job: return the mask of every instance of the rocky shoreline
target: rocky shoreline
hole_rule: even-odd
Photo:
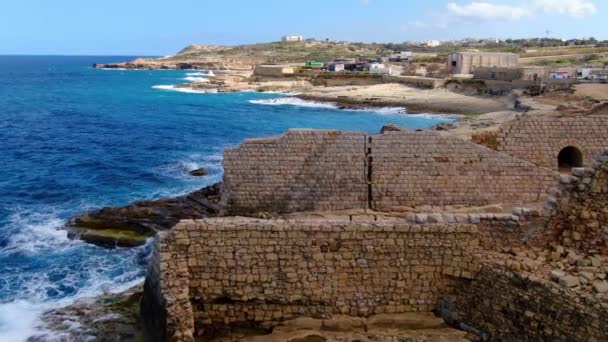
[[[148,238],[152,237],[159,231],[168,230],[183,219],[197,219],[222,215],[221,200],[221,182],[201,189],[187,195],[150,201],[141,201],[122,207],[115,208],[109,207],[75,216],[69,220],[66,226],[70,238],[79,239],[97,245],[107,247],[133,247],[145,244]]]

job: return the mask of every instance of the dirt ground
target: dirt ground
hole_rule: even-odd
[[[576,85],[574,95],[582,97],[590,97],[596,100],[601,101],[608,101],[608,84],[589,83],[583,84]]]

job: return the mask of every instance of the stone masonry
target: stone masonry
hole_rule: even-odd
[[[480,334],[490,341],[578,341],[582,342],[593,341],[606,341],[608,334],[608,306],[606,302],[594,296],[583,296],[554,282],[534,276],[519,274],[496,264],[485,264],[473,280],[463,280],[453,293],[443,298],[438,311],[447,322],[462,329]]]
[[[365,134],[356,132],[321,131],[315,130],[289,130],[286,134],[278,138],[256,139],[246,140],[239,148],[227,150],[224,155],[225,185],[224,193],[228,196],[228,205],[232,212],[262,211],[289,212],[321,210],[335,210],[365,207],[367,202],[367,183],[365,177]]]
[[[554,172],[502,153],[454,137],[444,136],[432,131],[396,131],[373,135],[361,133],[311,130],[292,130],[278,138],[247,140],[240,147],[226,151],[224,160],[225,180],[225,200],[232,214],[244,214],[262,211],[280,212],[323,211],[370,208],[376,210],[388,210],[404,207],[428,205],[484,205],[498,203],[527,203],[543,201],[547,190],[555,181]]]
[[[150,324],[149,330],[162,334],[157,340],[191,341],[213,327],[267,325],[302,316],[322,318],[337,314],[366,317],[374,314],[432,311],[440,295],[454,286],[457,279],[470,278],[479,270],[475,253],[479,250],[478,229],[471,224],[411,224],[403,220],[368,222],[309,220],[265,220],[241,218],[218,218],[195,221],[183,221],[172,230],[159,238],[147,281],[144,304],[156,317]]]
[[[532,164],[452,136],[444,136],[431,131],[395,131],[371,136],[372,163],[371,174],[373,209],[380,211],[388,211],[404,207],[431,205],[437,206],[454,205],[466,205],[473,206],[497,203],[531,203],[544,201],[547,191],[555,182],[554,173],[546,169],[538,167]]]
[[[608,256],[608,208],[606,204],[608,200],[608,148],[587,168],[574,168],[572,175],[562,175],[560,182],[560,186],[553,191],[553,196],[548,199],[547,209],[551,210],[553,214],[547,226],[547,237],[550,242],[556,242],[563,246],[575,248],[580,251],[588,252],[593,250]]]
[[[552,170],[558,170],[558,156],[562,149],[571,146],[576,148],[582,152],[585,167],[598,156],[608,144],[608,116],[584,116],[584,117],[564,118],[522,118],[506,124],[501,128],[498,138],[498,150],[513,156]]]

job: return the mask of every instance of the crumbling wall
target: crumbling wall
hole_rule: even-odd
[[[604,151],[589,168],[574,169],[573,175],[562,175],[559,188],[554,191],[555,197],[550,197],[547,206],[553,213],[547,225],[546,238],[550,244],[557,244],[586,252],[597,251],[608,256],[608,208],[606,204],[608,200],[608,149]]]
[[[558,156],[561,150],[569,146],[575,147],[582,152],[585,166],[589,164],[608,144],[608,117],[602,116],[582,116],[569,118],[522,118],[503,125],[500,131],[498,139],[498,150],[521,159],[529,161],[537,165],[556,170],[558,169]]]
[[[279,138],[253,139],[247,140],[238,148],[226,150],[224,157],[224,194],[231,213],[263,211],[286,212],[321,210],[335,210],[355,208],[365,208],[367,204],[367,182],[365,178],[365,133],[315,130],[290,130]]]
[[[206,333],[215,326],[268,326],[281,321],[301,316],[316,317],[329,317],[334,314],[344,314],[352,316],[367,316],[384,313],[399,313],[432,310],[440,296],[453,286],[458,278],[472,278],[478,269],[475,253],[479,251],[476,226],[466,224],[435,224],[425,225],[409,224],[403,220],[368,222],[308,220],[296,221],[235,218],[220,218],[195,221],[183,221],[158,242],[161,298],[154,301],[166,303],[168,315],[166,336],[173,336],[172,340],[191,341],[193,336]],[[153,294],[144,298],[159,297]]]
[[[602,300],[590,295],[585,296],[545,279],[517,274],[497,265],[486,264],[472,281],[462,281],[453,293],[442,300],[437,310],[446,322],[484,337],[492,341],[605,341],[608,337],[608,310]]]
[[[381,211],[388,211],[404,207],[428,205],[468,205],[475,206],[496,203],[530,203],[543,201],[547,191],[555,182],[553,172],[526,162],[455,137],[443,135],[430,131],[393,131],[371,136],[369,144],[372,152],[371,174],[373,209]]]

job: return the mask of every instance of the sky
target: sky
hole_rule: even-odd
[[[173,0],[169,1],[149,0],[3,0],[0,9],[0,54],[59,54],[160,56],[174,54],[189,44],[230,45],[276,41],[287,34],[300,34],[308,38],[371,42],[393,42],[460,39],[470,37],[520,38],[546,36],[565,38],[595,37],[599,39],[608,39],[608,0],[346,0]]]

